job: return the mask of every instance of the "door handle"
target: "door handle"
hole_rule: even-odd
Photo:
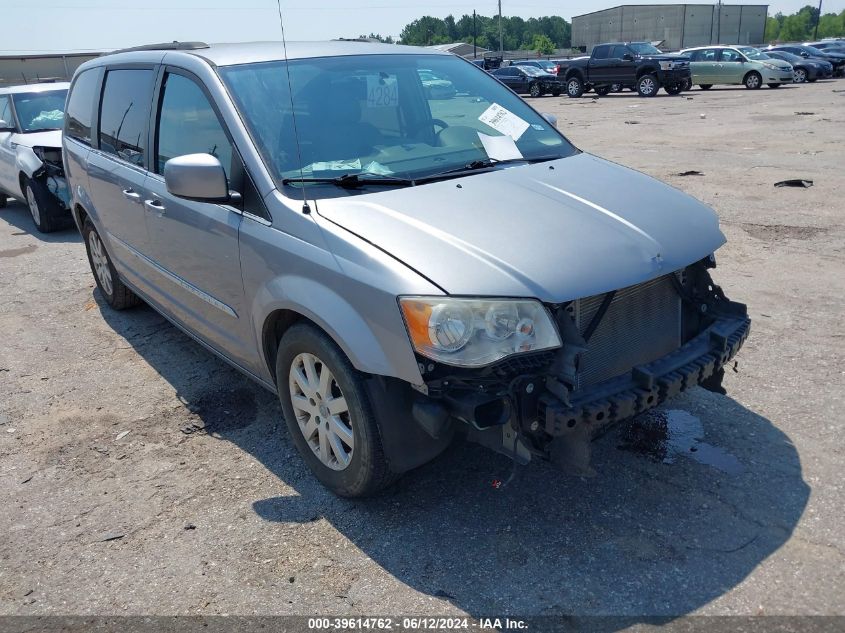
[[[166,209],[162,202],[158,200],[145,200],[144,203],[145,207],[149,210],[158,213],[159,217],[163,216]]]
[[[132,188],[122,190],[124,197],[134,202],[139,202],[141,197],[139,193],[135,192]]]

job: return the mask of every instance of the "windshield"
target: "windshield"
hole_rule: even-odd
[[[430,176],[489,159],[565,157],[578,151],[552,126],[510,90],[486,72],[454,56],[390,54],[316,58],[289,61],[290,81],[283,60],[224,67],[219,71],[269,169],[278,181],[297,178],[331,178],[351,174],[390,176],[412,179]],[[450,90],[430,90],[421,76],[434,76],[451,83]]]
[[[742,52],[748,59],[756,60],[760,60],[771,59],[758,49],[753,47],[738,47],[738,50]]]
[[[660,50],[654,46],[648,43],[632,43],[628,46],[639,55],[648,55],[663,54]]]
[[[53,91],[26,93],[17,93],[12,95],[17,118],[22,131],[29,132],[63,129],[64,109],[67,92],[67,88]]]
[[[767,56],[771,58],[778,59],[792,63],[803,62],[803,58],[788,52],[782,51],[767,51]]]

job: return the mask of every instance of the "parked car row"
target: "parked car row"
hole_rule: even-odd
[[[572,472],[589,473],[589,441],[612,424],[638,414],[696,385],[721,393],[724,368],[739,350],[751,328],[746,306],[729,300],[710,275],[724,238],[714,211],[674,187],[576,149],[553,123],[488,74],[442,51],[337,41],[328,43],[160,44],[103,55],[78,67],[64,103],[64,87],[33,87],[3,95],[6,134],[16,134],[14,166],[3,165],[4,191],[24,201],[54,155],[35,135],[62,127],[65,204],[82,235],[100,300],[117,311],[145,302],[218,356],[279,396],[290,439],[316,477],[330,490],[345,497],[371,494],[443,451],[457,432],[520,463],[543,457]]]

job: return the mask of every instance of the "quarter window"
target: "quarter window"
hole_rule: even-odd
[[[144,165],[150,104],[154,74],[152,70],[142,69],[120,69],[107,72],[100,111],[100,129],[99,134],[100,150],[113,154],[128,162],[140,166]]]
[[[14,121],[12,119],[12,115],[10,103],[10,100],[8,96],[0,96],[0,119],[6,122],[10,126],[14,125]]]
[[[90,145],[92,141],[91,135],[92,117],[94,108],[96,87],[99,74],[98,70],[93,69],[85,71],[79,75],[73,85],[66,108],[66,124],[65,135]]]
[[[231,173],[233,148],[215,111],[201,89],[194,81],[178,74],[171,73],[166,75],[156,133],[157,155],[155,169],[156,173],[162,174],[165,163],[172,158],[189,154],[204,153],[213,155],[219,159],[228,177]]]

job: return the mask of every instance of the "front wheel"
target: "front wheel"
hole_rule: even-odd
[[[568,79],[566,83],[566,89],[567,95],[571,98],[577,98],[582,96],[585,90],[584,85],[581,79],[576,76]]]
[[[540,84],[535,82],[529,86],[529,95],[534,98],[539,98],[542,94],[542,90]]]
[[[642,97],[654,97],[657,93],[660,87],[658,80],[653,74],[644,74],[637,82],[637,92]]]
[[[34,223],[37,230],[42,233],[50,233],[63,228],[64,224],[61,218],[57,218],[51,207],[50,193],[42,183],[28,179],[25,182],[24,192],[29,210]]]
[[[762,84],[762,78],[760,74],[755,71],[753,71],[747,74],[743,82],[746,88],[751,90],[755,90],[760,88]]]
[[[83,237],[85,241],[89,263],[99,289],[109,306],[116,310],[122,310],[139,304],[140,300],[120,279],[107,251],[96,229],[90,220],[86,220],[83,229]]]
[[[664,86],[664,90],[665,90],[667,94],[674,96],[680,94],[683,89],[683,84],[676,84],[674,85],[670,85]]]
[[[712,88],[712,84],[700,84],[699,87],[702,90],[708,90]]]
[[[287,427],[297,449],[308,467],[322,484],[335,494],[346,497],[359,497],[375,494],[398,477],[390,469],[385,457],[378,427],[364,384],[364,378],[352,365],[344,353],[325,333],[310,324],[296,324],[285,333],[280,342],[276,363],[276,382]]]
[[[805,69],[801,68],[795,68],[793,72],[793,79],[794,83],[805,83],[807,80],[807,73]]]

